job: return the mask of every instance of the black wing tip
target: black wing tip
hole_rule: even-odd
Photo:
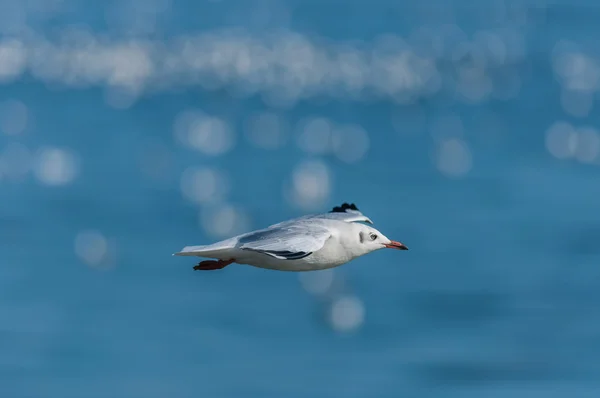
[[[354,203],[349,204],[345,202],[341,206],[337,206],[333,208],[330,212],[331,213],[337,213],[335,212],[344,213],[348,211],[346,210],[349,210],[360,211]]]
[[[294,252],[285,250],[281,251],[271,250],[267,250],[262,252],[270,255],[288,260],[295,260],[302,259],[312,254],[312,252],[302,252],[304,251]]]

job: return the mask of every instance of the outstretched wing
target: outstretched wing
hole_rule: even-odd
[[[330,219],[345,222],[365,222],[371,224],[373,224],[372,220],[359,211],[355,204],[344,203],[340,206],[334,207],[330,212],[326,213],[304,216],[271,225],[270,227],[277,227],[313,218]]]
[[[336,213],[331,212],[317,215],[312,217],[316,218],[331,219],[350,223],[351,222],[365,222],[371,224],[373,224],[372,220],[364,215],[359,211],[350,211],[352,212]]]
[[[278,227],[272,227],[244,235],[238,239],[237,248],[262,253],[280,259],[292,260],[304,258],[322,248],[325,243],[331,236],[330,230],[322,226],[310,223],[298,223],[291,225],[286,225]]]

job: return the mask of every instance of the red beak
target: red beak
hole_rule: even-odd
[[[390,243],[385,245],[385,247],[400,250],[408,250],[408,247],[403,244],[403,243],[395,241],[390,241]]]

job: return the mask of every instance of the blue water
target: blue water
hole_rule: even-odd
[[[596,397],[600,391],[600,292],[600,164],[595,72],[600,71],[597,10],[593,2],[564,3],[484,1],[473,5],[457,2],[226,1],[21,2],[0,0],[2,46],[14,39],[23,46],[0,58],[0,166],[0,396],[8,398],[167,397]],[[308,212],[325,211],[346,201],[356,203],[384,234],[407,244],[409,252],[375,252],[333,271],[334,285],[322,295],[312,294],[299,275],[235,265],[213,272],[192,272],[195,260],[170,256],[187,244],[202,244]],[[270,48],[279,39],[292,44],[292,33],[318,50],[364,55],[363,75],[329,68],[314,82],[294,80],[309,56],[297,49],[268,59],[273,75],[260,72],[258,82],[241,72],[219,75],[233,65],[229,58],[197,74],[177,57],[172,70],[164,68],[169,54],[183,54],[177,38],[195,36],[215,45],[199,59],[226,53],[225,40],[247,50],[250,42]],[[388,80],[378,84],[381,71],[370,54],[385,33],[406,40],[412,52],[432,62],[438,77],[423,82],[415,78],[429,66],[418,66],[410,79],[418,87],[407,97]],[[368,138],[363,157],[347,162],[330,151],[309,153],[297,142],[305,120],[321,116],[337,126],[359,126]],[[208,147],[226,136],[226,144],[214,154],[179,142],[173,130],[179,114],[194,108],[229,125],[226,135],[205,135]],[[282,143],[272,150],[262,147],[246,134],[249,117],[266,111],[280,119]],[[105,56],[79,67],[76,55],[58,56],[77,41],[63,32],[79,28],[104,45]],[[220,172],[212,197],[205,186],[199,186],[200,203],[189,199],[182,188],[184,171],[191,167]],[[330,315],[341,296],[360,302],[362,316],[351,329],[340,328]],[[152,69],[139,80],[127,76],[144,68],[119,46],[150,41]],[[311,199],[311,182],[289,195],[295,173],[307,164],[318,169],[315,179],[329,188]],[[584,68],[571,58],[571,84],[558,76],[556,58],[564,48],[585,58]],[[483,32],[498,34],[502,44],[487,52],[466,46]],[[548,130],[559,121],[569,124],[572,138],[559,134],[554,147]],[[443,45],[417,39],[421,27],[443,34]],[[222,229],[229,219],[217,210],[234,208],[234,227]],[[112,76],[101,64],[125,58]],[[95,244],[77,246],[87,231],[95,231]],[[103,54],[100,49],[84,46],[83,55]],[[273,86],[283,91],[283,97],[267,94]],[[475,79],[472,85],[461,86],[461,76]],[[305,68],[312,71],[322,64],[310,61]],[[267,59],[253,54],[252,63]],[[10,62],[23,59],[22,68]]]

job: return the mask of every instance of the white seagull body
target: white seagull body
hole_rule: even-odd
[[[221,269],[233,263],[244,264],[267,269],[286,271],[311,271],[337,267],[365,254],[385,247],[403,250],[408,250],[404,244],[390,240],[374,228],[360,223],[364,222],[372,224],[371,220],[360,212],[355,205],[345,203],[341,206],[336,207],[329,213],[306,216],[275,224],[263,229],[247,233],[209,245],[184,247],[182,251],[174,254],[180,256],[194,256],[217,259],[202,262],[195,266],[194,270],[212,270]]]

